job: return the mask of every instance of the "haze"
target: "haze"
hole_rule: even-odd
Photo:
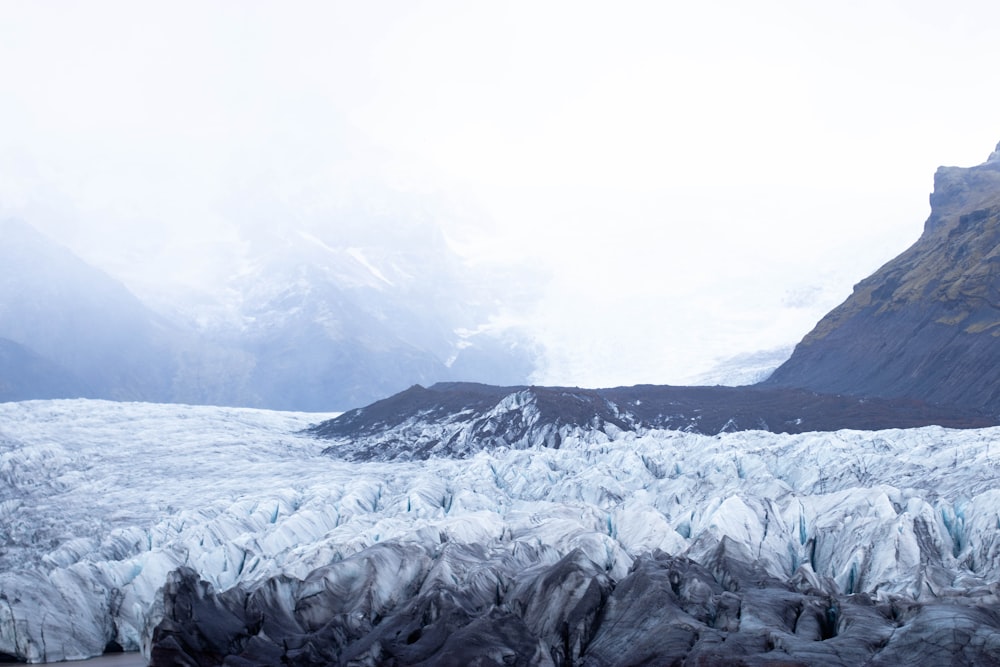
[[[214,293],[240,263],[242,244],[258,230],[333,220],[327,213],[355,200],[397,211],[412,204],[414,217],[443,228],[451,245],[472,266],[524,266],[528,284],[511,282],[510,291],[527,294],[506,317],[528,328],[546,351],[537,382],[586,386],[686,382],[733,355],[790,346],[851,291],[851,286],[917,239],[929,210],[927,199],[937,165],[978,165],[1000,139],[994,66],[1000,59],[1000,6],[985,2],[800,3],[796,2],[443,2],[7,2],[0,3],[0,216],[22,218],[141,293],[167,301]]]

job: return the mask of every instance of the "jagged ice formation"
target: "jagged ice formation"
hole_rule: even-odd
[[[1000,660],[1000,624],[995,613],[1000,560],[999,430],[910,429],[777,435],[753,430],[709,436],[673,431],[577,430],[554,448],[482,450],[463,460],[351,463],[320,454],[326,444],[300,433],[322,416],[247,410],[82,401],[40,401],[0,404],[0,655],[38,663],[98,655],[112,642],[148,654],[155,664],[448,664],[620,664],[621,659],[699,659],[706,663],[930,664]]]

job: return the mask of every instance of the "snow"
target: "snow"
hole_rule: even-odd
[[[766,380],[775,370],[791,356],[793,346],[789,345],[771,349],[740,354],[716,360],[713,366],[702,372],[683,378],[683,384],[695,386],[712,386],[716,385],[733,386],[752,385]]]
[[[361,248],[351,247],[346,250],[349,255],[368,270],[374,277],[390,286],[395,284],[390,280],[375,266],[367,258]]]
[[[85,658],[100,654],[111,639],[132,651],[142,649],[158,619],[157,592],[171,570],[186,564],[219,589],[259,583],[279,573],[302,580],[318,567],[338,563],[377,544],[395,543],[433,550],[441,545],[522,545],[549,563],[578,548],[614,579],[623,577],[638,555],[657,549],[703,561],[725,537],[734,541],[772,574],[786,579],[796,574],[834,582],[842,592],[903,593],[922,599],[987,587],[1000,576],[1000,446],[1000,429],[956,431],[939,428],[784,435],[750,431],[706,436],[671,431],[578,433],[564,439],[559,448],[499,449],[463,460],[435,459],[421,462],[349,463],[321,455],[328,442],[311,439],[300,431],[332,415],[223,408],[68,400],[0,404],[0,652],[38,662]],[[412,578],[405,562],[385,562],[391,576],[375,581],[374,594],[384,599],[400,579]]]

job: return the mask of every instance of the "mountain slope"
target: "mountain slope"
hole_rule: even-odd
[[[25,224],[14,220],[2,220],[0,227],[0,336],[23,346],[79,379],[82,391],[73,393],[93,398],[109,398],[121,400],[167,400],[174,371],[172,347],[177,331],[147,308],[119,282],[81,260],[72,253]],[[46,380],[40,377],[37,385],[23,388],[36,397],[66,396],[62,391],[44,392]]]
[[[1000,413],[1000,304],[1000,146],[985,163],[972,168],[942,167],[937,172],[931,202],[932,212],[917,243],[856,286],[852,295],[817,324],[795,349],[790,359],[764,383],[771,386],[797,387],[862,396],[907,397]]]
[[[87,390],[83,383],[67,371],[22,345],[7,339],[0,338],[0,402],[57,397],[62,398],[72,398],[87,395]]]

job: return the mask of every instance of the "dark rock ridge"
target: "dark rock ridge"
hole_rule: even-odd
[[[523,448],[537,446],[559,447],[567,435],[669,429],[712,435],[727,431],[762,430],[778,433],[863,429],[908,428],[934,424],[958,428],[973,428],[994,425],[996,421],[973,411],[940,407],[913,400],[864,399],[777,387],[682,387],[645,385],[604,389],[587,389],[556,387],[500,387],[469,383],[440,383],[427,388],[416,386],[364,408],[353,410],[310,429],[313,435],[333,441],[324,453],[351,460],[425,459],[434,456],[463,457],[484,449],[503,447]]]
[[[851,297],[831,312],[799,343],[792,355],[764,384],[775,387],[804,387],[817,391],[865,396],[904,397],[1000,413],[1000,276],[1000,149],[983,164],[971,168],[941,167],[936,173],[930,201],[932,212],[917,243],[857,285]]]
[[[919,603],[905,597],[873,598],[866,594],[844,595],[804,567],[786,582],[767,575],[737,544],[724,539],[706,565],[658,551],[636,559],[627,575],[617,582],[578,549],[555,561],[523,542],[503,548],[445,543],[432,548],[404,542],[377,544],[352,557],[314,571],[303,581],[277,576],[252,589],[233,588],[218,594],[190,568],[173,572],[163,590],[163,617],[152,634],[150,666],[156,667],[226,665],[234,667],[273,665],[484,665],[565,666],[670,665],[887,665],[1000,664],[1000,619],[993,592],[985,590],[958,598]]]

